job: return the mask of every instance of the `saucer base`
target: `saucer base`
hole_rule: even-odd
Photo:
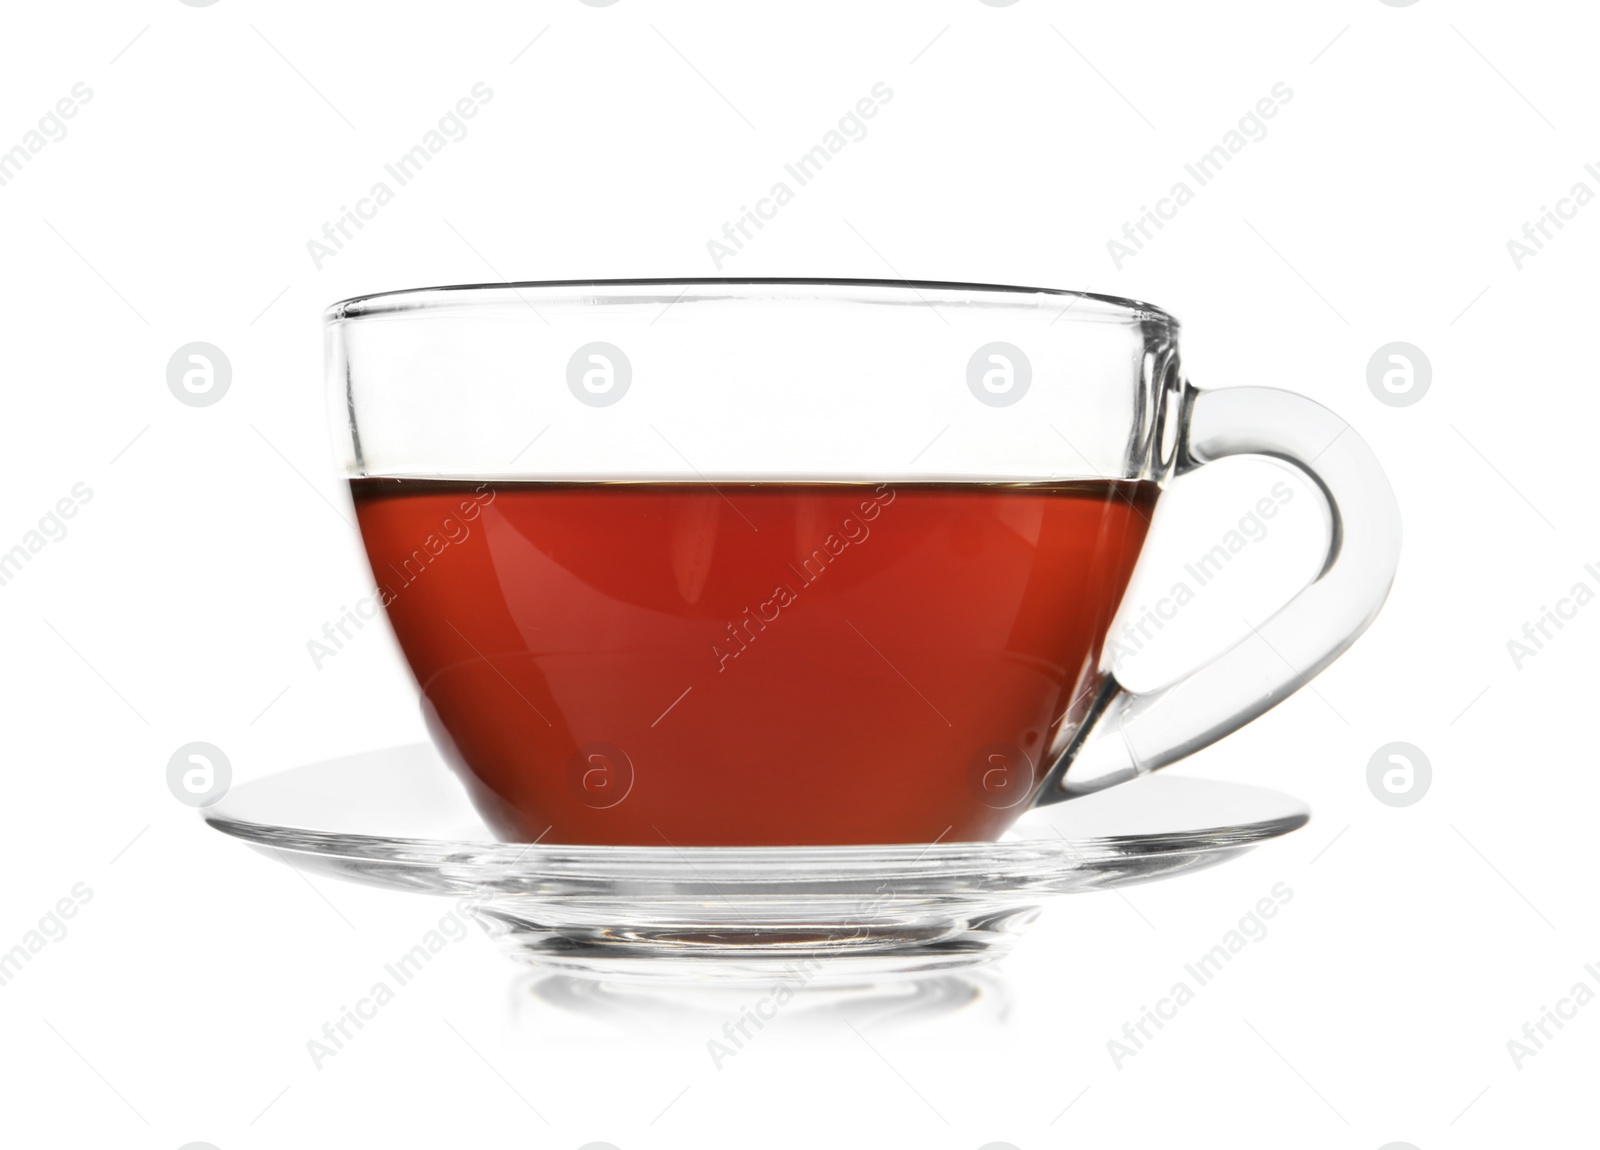
[[[494,899],[471,908],[479,923],[509,957],[568,974],[610,980],[669,982],[725,981],[801,985],[867,982],[888,975],[931,973],[978,965],[1008,954],[1019,933],[1041,912],[1038,903],[924,913],[862,922],[856,902],[834,908],[792,906],[772,920],[752,923],[735,913],[699,917],[696,922],[670,921],[659,909],[641,922],[638,907],[616,907],[591,924],[574,922],[571,906],[554,906],[538,897]]]
[[[289,770],[235,787],[201,814],[212,827],[300,870],[392,889],[455,897],[511,957],[548,969],[601,980],[853,984],[893,974],[921,974],[977,965],[1004,955],[1046,902],[1061,895],[1111,889],[1207,868],[1303,826],[1309,814],[1298,800],[1260,788],[1158,774],[1025,815],[1006,839],[995,842],[803,847],[627,847],[503,843],[494,839],[432,747],[397,748]]]

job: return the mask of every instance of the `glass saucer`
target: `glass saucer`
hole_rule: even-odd
[[[496,841],[472,808],[462,785],[431,746],[416,744],[299,767],[236,786],[201,814],[212,827],[305,870],[390,888],[456,897],[508,954],[553,970],[599,978],[788,980],[797,984],[852,982],[974,965],[1001,956],[1051,897],[1146,882],[1211,866],[1304,825],[1310,816],[1303,802],[1263,788],[1158,774],[1032,812],[1001,842],[829,847],[630,847],[521,844]]]

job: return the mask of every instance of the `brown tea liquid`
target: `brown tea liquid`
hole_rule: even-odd
[[[1037,782],[1062,715],[1093,681],[1103,638],[1127,585],[1158,495],[1155,484],[1123,481],[1021,486],[973,484],[641,483],[574,484],[362,479],[351,484],[361,532],[387,612],[432,713],[496,833],[517,841],[693,846],[955,841],[996,838],[1025,806],[1016,773],[985,794],[995,747],[1024,755]]]

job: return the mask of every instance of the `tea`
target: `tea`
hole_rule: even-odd
[[[1135,565],[1159,491],[1152,482],[1106,481],[1019,485],[970,483],[577,483],[353,479],[353,496],[367,553],[393,628],[421,687],[430,720],[494,830],[507,840],[661,846],[884,843],[995,839],[1025,807],[1066,722],[1078,722],[1098,682],[1099,650]]]

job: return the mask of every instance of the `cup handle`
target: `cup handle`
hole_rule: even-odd
[[[1270,388],[1244,387],[1212,391],[1186,390],[1174,475],[1180,476],[1218,458],[1240,455],[1262,455],[1292,464],[1321,489],[1330,510],[1327,556],[1318,574],[1295,597],[1238,643],[1173,684],[1148,693],[1129,692],[1109,673],[1078,732],[1051,769],[1034,804],[1044,805],[1109,787],[1170,764],[1218,740],[1270,709],[1322,671],[1368,627],[1386,598],[1397,567],[1401,537],[1400,516],[1394,494],[1374,454],[1349,425],[1323,406],[1293,393]]]

